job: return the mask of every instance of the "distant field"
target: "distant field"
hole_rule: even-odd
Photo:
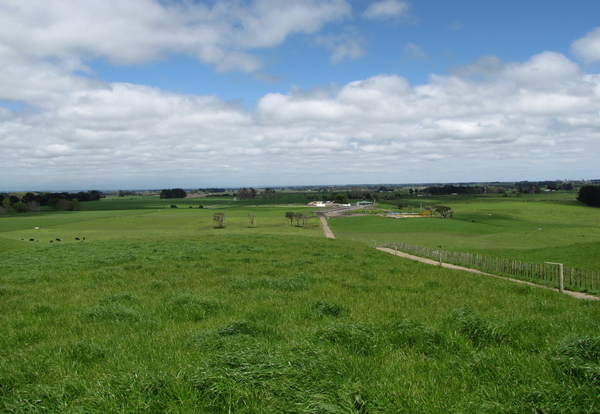
[[[334,218],[329,220],[330,226],[338,238],[358,241],[372,245],[374,240],[378,243],[400,242],[433,248],[441,246],[445,250],[475,253],[516,260],[535,262],[551,261],[585,269],[600,270],[600,209],[589,207],[577,202],[553,201],[544,201],[557,195],[551,194],[533,201],[526,199],[457,199],[449,197],[425,201],[452,207],[456,212],[453,219],[431,218],[420,218],[394,219],[375,216]],[[406,203],[416,202],[407,199]]]
[[[303,211],[310,214],[310,209],[303,207],[242,207],[230,206],[224,210],[177,208],[131,210],[106,210],[71,212],[48,212],[0,217],[0,249],[31,248],[41,243],[46,244],[58,237],[62,242],[73,243],[76,239],[86,237],[87,242],[98,240],[111,240],[127,238],[169,237],[194,236],[200,233],[207,234],[283,234],[322,237],[323,232],[316,218],[310,219],[307,227],[303,228],[291,227],[290,220],[285,217],[285,211]],[[212,219],[215,211],[221,211],[226,214],[225,229],[218,229]],[[256,217],[257,228],[250,228],[249,212]],[[29,242],[32,237],[37,242]],[[112,201],[100,201],[107,204]]]

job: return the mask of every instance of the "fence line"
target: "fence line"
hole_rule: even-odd
[[[485,272],[503,275],[508,275],[518,278],[536,281],[543,281],[547,285],[559,286],[559,270],[557,264],[541,263],[531,263],[461,252],[455,252],[410,245],[402,243],[387,243],[376,247],[394,248],[404,252],[426,257],[444,262],[476,268]],[[600,272],[581,269],[573,267],[564,267],[564,280],[565,288],[572,290],[600,290]]]

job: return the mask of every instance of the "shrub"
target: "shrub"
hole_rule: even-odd
[[[176,205],[171,205],[170,208],[175,209],[179,207]]]
[[[28,205],[22,202],[17,202],[19,203],[15,203],[12,207],[17,213],[26,213],[30,211]]]
[[[71,202],[71,201],[64,199],[60,199],[56,204],[56,208],[57,210],[68,211],[72,211],[73,209],[73,205]]]

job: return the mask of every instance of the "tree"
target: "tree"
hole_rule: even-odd
[[[291,226],[293,226],[294,214],[293,212],[286,212],[285,214],[286,218],[290,219],[291,223]]]
[[[562,188],[567,191],[572,191],[573,189],[573,184],[571,183],[568,183],[564,184]]]
[[[256,227],[256,222],[255,215],[251,213],[248,214],[250,221],[250,223],[252,227]]]
[[[26,204],[22,202],[17,202],[19,203],[15,203],[12,207],[17,213],[25,213],[29,212],[29,208],[28,208],[27,204]]]
[[[7,197],[2,200],[2,206],[5,212],[9,212],[11,208],[11,202],[10,198]]]
[[[300,222],[302,222],[304,226],[308,220],[308,216],[302,213],[295,213],[293,218],[295,219],[297,223],[297,227],[300,227]]]
[[[336,194],[333,201],[340,204],[346,204],[348,203],[348,199],[347,195],[340,193],[338,194]]]
[[[97,201],[101,199],[101,195],[99,191],[95,190],[91,190],[89,194],[89,200],[92,201]]]
[[[30,211],[35,212],[39,212],[40,210],[40,206],[39,202],[35,200],[31,200],[26,203]]]
[[[64,199],[59,199],[56,205],[56,209],[58,210],[67,211],[72,211],[73,209],[73,205],[71,201]]]
[[[52,198],[48,200],[47,204],[50,209],[55,210],[57,209],[57,205],[60,199],[58,198]]]
[[[226,216],[225,214],[221,212],[214,213],[213,220],[218,226],[219,224],[219,228],[223,228],[224,226],[224,221]]]
[[[263,199],[268,200],[272,200],[274,197],[275,190],[268,187],[264,189],[263,194],[262,192]]]
[[[75,198],[71,201],[73,209],[73,210],[78,211],[82,210],[81,209],[81,205],[78,199],[76,198]]]
[[[302,221],[302,225],[303,227],[306,226],[307,223],[309,218],[306,214],[301,214],[301,216],[300,220]]]
[[[600,207],[600,186],[586,185],[581,187],[578,193],[577,200],[590,206],[595,207]]]
[[[450,207],[444,206],[436,206],[435,209],[435,211],[439,212],[444,219],[448,217],[451,218],[452,218],[453,211]]]
[[[187,198],[187,194],[184,189],[179,188],[176,188],[172,189],[163,189],[160,194],[160,198],[163,199],[183,198]]]
[[[401,203],[398,203],[397,207],[399,208],[397,209],[402,209],[404,208],[404,204],[400,202]]]
[[[124,194],[122,190],[119,190],[118,193],[118,197],[124,197]]]
[[[237,193],[238,197],[241,200],[248,200],[253,199],[256,197],[257,191],[253,188],[251,187],[248,189],[244,187],[240,189],[239,189]]]

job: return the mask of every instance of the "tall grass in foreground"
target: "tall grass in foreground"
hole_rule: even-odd
[[[0,271],[0,410],[6,412],[270,412],[329,413],[450,412],[459,413],[594,412],[599,401],[600,350],[599,305],[536,288],[411,262],[351,242],[303,237],[294,238],[265,235],[211,235],[213,236],[67,244],[3,253]]]

